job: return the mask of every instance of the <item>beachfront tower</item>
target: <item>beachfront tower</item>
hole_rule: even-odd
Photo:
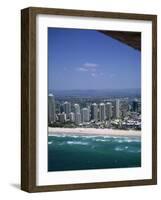
[[[81,119],[80,108],[79,104],[74,104],[74,110],[75,122],[76,126],[77,125],[81,124]]]
[[[69,118],[71,122],[74,122],[75,120],[75,115],[72,111],[69,115]]]
[[[85,122],[89,122],[89,109],[87,108],[83,108],[81,113],[82,115],[82,122],[84,123]]]
[[[114,102],[114,118],[117,119],[120,117],[120,103],[119,99],[115,99],[117,100]]]
[[[106,119],[109,120],[111,119],[112,115],[112,103],[111,102],[107,102],[105,105]]]
[[[96,103],[93,103],[91,106],[91,119],[97,122],[98,118],[98,107]]]
[[[74,111],[75,115],[76,113],[80,113],[80,108],[79,104],[74,104]]]
[[[71,103],[66,101],[67,102],[64,102],[63,106],[64,110],[63,108],[65,115],[66,113],[66,117],[69,118],[69,115],[71,111]]]
[[[100,103],[99,106],[99,119],[101,122],[105,120],[106,116],[105,115],[105,104],[104,103]]]
[[[132,103],[132,111],[134,112],[138,112],[139,103],[137,99],[135,99]]]
[[[81,124],[81,114],[79,113],[75,113],[75,124],[77,125]]]
[[[48,97],[48,122],[49,124],[53,124],[56,120],[56,116],[55,103],[55,98],[53,94],[49,94]]]

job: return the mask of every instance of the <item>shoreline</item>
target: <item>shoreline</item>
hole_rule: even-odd
[[[141,131],[135,130],[127,130],[111,129],[104,129],[88,128],[56,128],[48,127],[48,135],[51,136],[57,134],[61,134],[78,135],[89,135],[106,136],[114,136],[137,137],[141,137]]]

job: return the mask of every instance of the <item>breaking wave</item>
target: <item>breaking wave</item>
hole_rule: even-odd
[[[88,142],[84,142],[76,141],[67,141],[66,143],[70,145],[88,145]]]

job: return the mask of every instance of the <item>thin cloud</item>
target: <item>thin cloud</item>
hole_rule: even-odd
[[[98,64],[94,63],[86,62],[86,64],[85,62],[83,66],[87,68],[94,68],[98,67]]]
[[[82,71],[86,72],[87,71],[92,72],[96,72],[97,70],[97,68],[99,65],[95,63],[85,62],[87,63],[84,63],[81,67],[77,68],[78,71]]]
[[[76,69],[79,71],[86,72],[88,71],[88,69],[81,67]]]
[[[95,73],[91,73],[91,76],[94,77],[97,75]]]
[[[85,63],[80,67],[75,70],[82,72],[86,72],[89,73],[92,77],[96,77],[98,75],[103,75],[101,74],[103,73],[99,72],[98,68],[99,69],[98,67],[99,65],[95,63],[87,62]]]

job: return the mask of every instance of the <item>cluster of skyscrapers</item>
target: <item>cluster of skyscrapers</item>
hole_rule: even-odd
[[[91,103],[91,105],[81,108],[79,104],[78,103],[72,104],[69,102],[65,101],[62,105],[62,109],[60,112],[56,112],[56,106],[55,99],[53,94],[49,94],[48,99],[48,120],[50,124],[51,124],[57,121],[63,123],[68,121],[76,124],[77,125],[92,121],[97,122],[103,122],[106,120],[111,120],[111,118],[118,119],[120,116],[120,101],[121,100],[117,99],[112,103],[110,102],[102,103],[96,104],[98,103]]]

